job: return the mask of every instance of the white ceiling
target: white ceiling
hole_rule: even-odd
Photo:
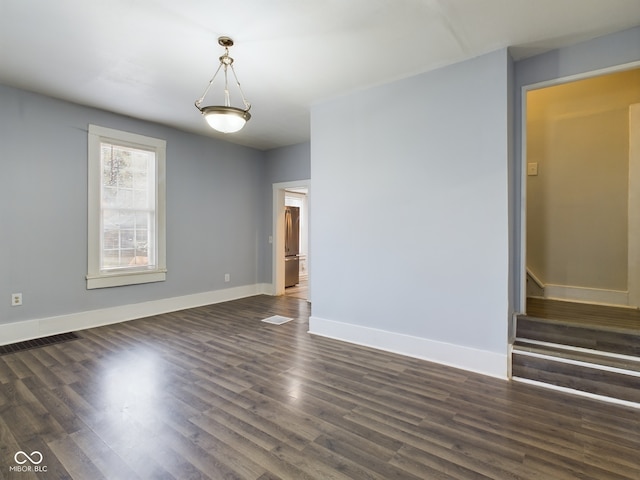
[[[216,38],[228,34],[236,42],[230,53],[245,94],[252,107],[252,118],[242,132],[223,136],[228,141],[265,150],[309,140],[309,111],[312,104],[350,91],[399,79],[510,46],[516,59],[640,24],[640,0],[227,0],[0,0],[0,83],[206,135],[219,136],[208,127],[194,105],[214,73],[223,50]],[[203,105],[222,102],[221,90],[214,88]],[[233,105],[242,106],[239,96],[231,89]]]

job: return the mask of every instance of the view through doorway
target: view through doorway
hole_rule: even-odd
[[[519,313],[514,319],[510,348],[509,378],[617,403],[638,404],[640,364],[637,347],[640,338],[639,281],[640,270],[639,159],[640,137],[640,63],[628,65],[524,87],[522,109],[521,220]]]
[[[310,301],[310,259],[309,236],[309,219],[310,183],[308,179],[300,181],[277,183],[273,185],[273,233],[272,240],[273,246],[272,269],[273,294],[278,295],[286,295]],[[296,262],[298,266],[295,281],[291,282],[291,272],[286,273],[285,260],[287,242],[287,223],[290,218],[286,213],[286,208],[295,208],[299,217],[299,235],[297,239],[298,249],[295,253],[297,257]],[[291,264],[287,264],[290,270]],[[287,260],[291,260],[290,255]]]
[[[297,272],[294,279],[289,282],[285,282],[285,295],[308,300],[308,247],[309,243],[308,238],[308,187],[295,187],[285,189],[285,208],[290,207],[297,209],[298,214],[296,231],[298,248],[296,264],[298,265]],[[288,270],[285,265],[285,272]],[[284,257],[286,262],[288,257]]]
[[[525,298],[549,299],[588,304],[611,305],[637,308],[640,304],[640,122],[640,67],[628,68],[550,85],[533,86],[525,91],[524,125],[526,142],[523,152],[523,188],[526,193],[526,204],[523,210],[525,226]]]

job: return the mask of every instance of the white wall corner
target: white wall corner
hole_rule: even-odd
[[[273,296],[276,295],[274,285],[271,283],[261,283],[256,285],[256,294],[260,294],[269,295]]]
[[[191,308],[234,300],[260,294],[270,294],[271,284],[262,283],[194,294],[108,308],[74,313],[70,314],[5,324],[0,325],[0,344],[4,345],[52,335],[102,326]]]
[[[508,376],[508,355],[506,351],[502,354],[408,335],[357,325],[334,321],[322,318],[311,316],[309,320],[309,333],[312,334],[399,354],[507,380]]]

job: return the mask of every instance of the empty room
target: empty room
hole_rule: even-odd
[[[636,0],[356,0],[346,2],[113,0],[109,2],[2,0],[0,10],[0,479],[451,479],[640,479],[640,185],[640,2]]]

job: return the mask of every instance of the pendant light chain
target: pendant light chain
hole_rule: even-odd
[[[230,94],[228,88],[228,77],[227,70],[230,65],[237,86],[246,110],[251,109],[251,104],[247,101],[236,73],[233,64],[233,58],[229,56],[229,52],[228,47],[225,47],[225,53],[220,58],[220,63],[216,71],[207,86],[201,97],[195,102],[197,106],[201,105],[209,91],[213,85],[214,81],[220,70],[220,69],[224,67],[224,71],[225,81],[224,86],[225,106],[230,106]]]
[[[222,67],[222,63],[218,66],[218,68],[209,82],[205,90],[200,98],[195,102],[196,106],[200,106],[204,100],[205,97],[211,88],[217,75]]]
[[[251,108],[251,105],[246,99],[240,83],[238,79],[234,68],[232,63],[231,65],[231,69],[234,77],[236,81],[237,86],[242,98],[244,105],[247,110]]]
[[[198,109],[211,127],[223,133],[231,133],[239,131],[252,116],[249,112],[251,105],[247,100],[242,89],[233,65],[234,59],[229,56],[229,47],[233,45],[233,40],[228,37],[218,37],[218,43],[224,47],[224,54],[218,58],[220,62],[215,73],[209,82],[203,94],[195,103],[196,108]],[[205,98],[211,89],[221,69],[224,71],[223,100],[222,105],[213,105],[202,107]],[[238,89],[242,98],[244,105],[244,109],[232,106],[230,97],[228,67],[230,67]]]
[[[228,66],[226,63],[224,66],[224,96],[225,106],[230,106],[230,94],[228,88],[228,74],[227,69],[228,71]]]

